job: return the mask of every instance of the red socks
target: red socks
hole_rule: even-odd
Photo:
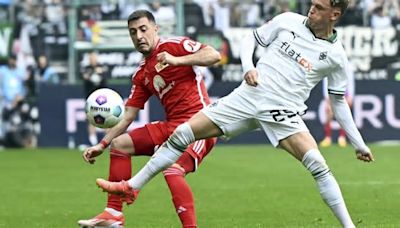
[[[131,156],[128,154],[119,151],[115,149],[111,149],[110,152],[110,158],[109,177],[108,181],[114,181],[129,180],[131,177],[131,171],[132,173],[131,164]],[[119,196],[110,194],[108,196],[107,206],[108,208],[112,208],[119,211],[122,211],[123,202],[121,200]]]
[[[194,204],[194,198],[191,189],[187,183],[184,177],[185,174],[183,170],[175,167],[170,167],[163,172],[166,181],[171,192],[173,202],[177,213],[182,223],[182,227],[187,228],[196,228],[196,218]]]
[[[194,205],[194,198],[190,187],[185,180],[185,173],[181,168],[171,167],[166,170],[163,173],[171,193],[173,202],[177,213],[181,221],[183,228],[196,228],[197,224]],[[131,178],[131,157],[129,154],[123,153],[115,149],[111,149],[110,154],[109,181],[116,181],[127,180]],[[119,196],[109,194],[108,196],[107,207],[120,211],[122,211],[123,203]]]
[[[329,121],[325,123],[324,128],[325,137],[326,137],[330,138],[332,133],[331,125],[330,121]]]
[[[339,132],[339,136],[346,137],[346,131],[345,133],[344,129],[340,128]]]

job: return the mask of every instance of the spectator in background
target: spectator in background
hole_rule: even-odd
[[[40,55],[37,61],[37,67],[35,71],[35,77],[37,80],[38,81],[45,83],[55,84],[59,84],[60,83],[60,79],[59,76],[53,67],[49,66],[47,58],[45,55]]]
[[[201,9],[204,25],[207,27],[211,27],[213,22],[211,21],[213,20],[211,16],[212,16],[211,7],[212,2],[216,0],[185,0],[185,5],[193,4],[193,3],[199,6]],[[185,11],[184,11],[185,13],[187,12]]]
[[[24,85],[25,79],[26,77],[24,69],[17,67],[16,62],[17,60],[15,55],[11,55],[8,61],[8,65],[0,67],[0,77],[2,77],[2,85],[1,89],[3,94],[3,99],[5,107],[5,114],[10,111],[16,108],[19,103],[25,98],[26,91]]]
[[[119,18],[119,19],[124,20],[129,17],[130,13],[134,11],[135,10],[137,6],[135,2],[137,0],[118,0]]]
[[[47,29],[47,33],[50,34],[67,34],[66,15],[66,13],[63,4],[60,0],[47,0],[46,3],[47,3],[45,9],[45,17],[49,25]]]
[[[22,133],[25,124],[22,120],[21,115],[21,111],[23,108],[24,99],[26,98],[26,90],[24,85],[26,77],[25,69],[17,67],[17,59],[15,55],[11,55],[8,60],[8,65],[0,67],[0,78],[2,78],[1,88],[0,88],[2,96],[1,100],[2,100],[4,106],[3,111],[3,121],[4,125],[3,127],[5,140],[6,146],[20,146],[27,145],[28,142],[24,141],[30,139],[27,137],[23,137]],[[23,110],[27,111],[26,108]]]
[[[383,6],[377,6],[372,12],[371,19],[371,23],[370,23],[372,28],[386,28],[390,27],[392,23],[391,20],[390,16],[385,12]]]
[[[356,25],[361,26],[364,24],[363,15],[363,10],[358,3],[360,1],[352,0],[354,1],[350,1],[349,4],[348,8],[346,12],[343,16],[342,18],[337,25],[337,26]]]
[[[81,72],[84,86],[84,92],[85,98],[86,98],[94,91],[98,89],[106,87],[106,73],[105,75],[106,69],[102,65],[98,63],[97,57],[97,53],[93,52],[89,54],[89,65],[83,68]],[[88,123],[88,129],[89,141],[92,146],[96,145],[98,142],[97,134],[96,131],[96,127]]]
[[[206,26],[205,24],[203,11],[199,4],[195,2],[192,0],[185,0],[185,2],[183,6],[184,8],[183,9],[185,21],[185,35],[186,35],[193,39],[197,36],[198,32],[204,30]]]
[[[213,3],[211,6],[211,13],[213,16],[213,20],[214,28],[217,30],[224,32],[228,29],[230,28],[230,20],[231,14],[230,16],[231,11],[230,4],[225,1],[227,0],[217,0],[219,1]]]
[[[8,12],[9,6],[11,2],[11,0],[0,0],[0,21],[7,21],[9,14]]]
[[[102,1],[101,4],[100,9],[101,7],[101,12],[103,20],[114,20],[118,19],[119,11],[117,1]]]

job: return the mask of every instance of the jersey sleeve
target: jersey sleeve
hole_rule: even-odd
[[[143,109],[145,104],[152,94],[151,91],[148,90],[143,83],[142,76],[145,73],[142,71],[140,69],[138,73],[137,71],[133,77],[132,82],[131,92],[128,99],[126,103],[126,106],[134,107],[138,108]]]
[[[290,20],[291,20],[291,14],[289,13],[285,13],[278,15],[253,31],[253,33],[256,39],[257,43],[261,46],[266,47],[276,38],[278,34],[282,29],[282,24],[287,22],[285,21]]]
[[[178,42],[168,42],[168,44],[166,47],[168,52],[176,56],[182,56],[192,54],[205,47],[206,45],[201,43],[197,41],[195,41],[187,37],[181,37],[176,39],[174,39],[180,41]]]
[[[346,56],[343,56],[341,63],[332,71],[330,75],[328,75],[328,92],[329,94],[338,95],[345,95],[347,87],[348,79],[348,73],[350,72],[348,68],[349,66],[348,60]]]

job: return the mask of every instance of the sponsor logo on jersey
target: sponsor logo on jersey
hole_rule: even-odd
[[[158,92],[160,100],[161,99],[162,99],[165,94],[167,93],[174,87],[175,83],[174,81],[173,81],[167,85],[163,78],[159,75],[156,75],[153,79],[153,83],[154,89]]]
[[[155,90],[156,90],[159,94],[162,89],[163,88],[167,85],[166,84],[164,80],[160,75],[156,75],[153,79],[153,85]]]
[[[303,57],[302,57],[300,52],[298,52],[291,47],[291,46],[292,45],[287,42],[282,42],[281,49],[282,53],[283,52],[302,66],[308,71],[311,71],[312,69],[312,64],[307,60]]]

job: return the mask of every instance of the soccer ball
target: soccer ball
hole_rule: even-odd
[[[86,101],[85,110],[87,118],[90,123],[96,127],[103,128],[110,128],[116,125],[122,118],[124,111],[124,104],[123,100],[119,94],[113,90],[108,88],[103,88],[95,91],[90,94]]]

